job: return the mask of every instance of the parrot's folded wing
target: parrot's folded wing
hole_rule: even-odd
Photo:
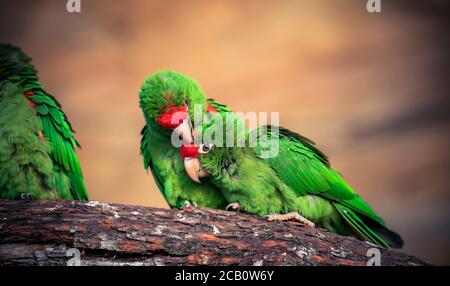
[[[216,112],[221,113],[225,113],[233,111],[227,106],[223,104],[218,102],[211,98],[210,97],[207,101],[208,105],[212,107]]]
[[[265,131],[272,134],[260,138],[267,138],[278,136],[279,140],[279,155],[272,158],[268,158],[267,161],[271,167],[275,170],[280,178],[300,195],[315,195],[323,197],[329,200],[336,205],[342,206],[339,210],[342,216],[342,211],[343,207],[348,209],[352,215],[344,216],[345,221],[353,227],[360,226],[360,233],[368,232],[367,225],[375,225],[380,229],[384,229],[390,232],[383,221],[362,198],[358,196],[344,180],[338,172],[331,168],[328,159],[319,149],[314,146],[314,142],[296,133],[280,127],[264,126]],[[374,243],[378,243],[378,239],[373,236],[367,236],[371,242],[374,237]],[[257,153],[261,151],[257,148]],[[388,244],[385,242],[380,245]]]
[[[166,199],[167,200],[166,196],[166,192],[164,190],[164,182],[159,173],[155,170],[151,156],[151,155],[148,144],[149,140],[147,140],[149,135],[147,126],[144,126],[141,132],[142,137],[141,140],[140,149],[142,157],[143,155],[144,165],[145,169],[149,169],[151,172],[157,186],[161,193]]]
[[[74,149],[79,146],[73,135],[73,130],[70,124],[57,101],[51,96],[41,89],[36,89],[32,95],[30,95],[30,99],[36,104],[35,108],[38,116],[42,123],[44,136],[48,139],[52,148],[51,156],[55,165],[70,179],[70,191],[75,199],[84,201],[88,200],[88,196],[78,159]]]
[[[349,208],[338,203],[334,203],[334,205],[339,212],[343,218],[353,230],[366,240],[370,241],[376,244],[389,248],[389,247],[400,248],[403,246],[403,241],[401,237],[396,233],[367,219],[363,216],[358,216],[354,211]]]

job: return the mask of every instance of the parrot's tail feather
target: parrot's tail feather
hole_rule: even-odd
[[[68,176],[70,180],[71,188],[71,192],[75,200],[85,201],[89,201],[88,196],[85,184],[83,179],[81,175],[70,172],[69,171]]]
[[[342,217],[355,232],[362,238],[380,246],[388,248],[401,248],[403,245],[403,241],[399,235],[394,232],[389,230],[386,226],[382,225],[366,216],[362,215],[360,216],[350,209],[346,207],[339,204],[335,204],[336,209],[338,210]]]
[[[373,220],[367,219],[369,220],[365,220],[365,223],[386,242],[388,243],[391,248],[402,248],[404,244],[404,242],[400,235],[384,226],[382,226],[377,223],[372,221]]]

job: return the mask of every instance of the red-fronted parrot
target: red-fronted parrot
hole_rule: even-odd
[[[150,170],[157,185],[169,206],[175,208],[183,208],[191,205],[208,208],[225,208],[226,202],[221,192],[212,184],[204,184],[200,185],[194,182],[186,175],[183,164],[180,160],[180,147],[174,145],[172,136],[176,135],[184,145],[192,144],[192,133],[195,105],[199,109],[202,116],[230,111],[227,107],[211,99],[207,100],[205,95],[195,81],[180,73],[172,71],[159,71],[149,76],[144,83],[139,94],[141,107],[146,124],[142,131],[141,145],[140,149],[143,156],[145,168]]]

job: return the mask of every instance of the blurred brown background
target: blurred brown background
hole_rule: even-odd
[[[382,13],[367,13],[365,0],[343,1],[134,1],[81,0],[83,12],[70,14],[65,10],[66,0],[40,1],[6,1],[0,0],[0,39],[20,46],[32,57],[47,90],[58,98],[77,132],[77,137],[84,148],[78,153],[92,200],[167,207],[150,175],[144,170],[139,151],[140,131],[143,125],[143,119],[137,103],[140,85],[148,74],[160,69],[173,69],[184,72],[197,80],[209,96],[228,104],[238,111],[279,111],[281,124],[314,139],[349,182],[406,241],[405,251],[413,253],[433,263],[450,264],[449,173],[449,34],[445,27],[449,24],[448,1],[382,1]]]

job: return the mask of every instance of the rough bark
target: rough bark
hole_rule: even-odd
[[[295,222],[268,222],[256,216],[210,209],[174,210],[127,205],[101,203],[92,201],[88,203],[64,201],[10,201],[2,200],[0,204],[0,265],[64,265],[75,262],[71,258],[78,249],[81,254],[81,265],[365,265],[369,259],[368,250],[377,246],[349,237],[344,237],[318,229],[309,228]],[[381,250],[381,265],[426,265],[423,261],[399,251],[377,248]]]

